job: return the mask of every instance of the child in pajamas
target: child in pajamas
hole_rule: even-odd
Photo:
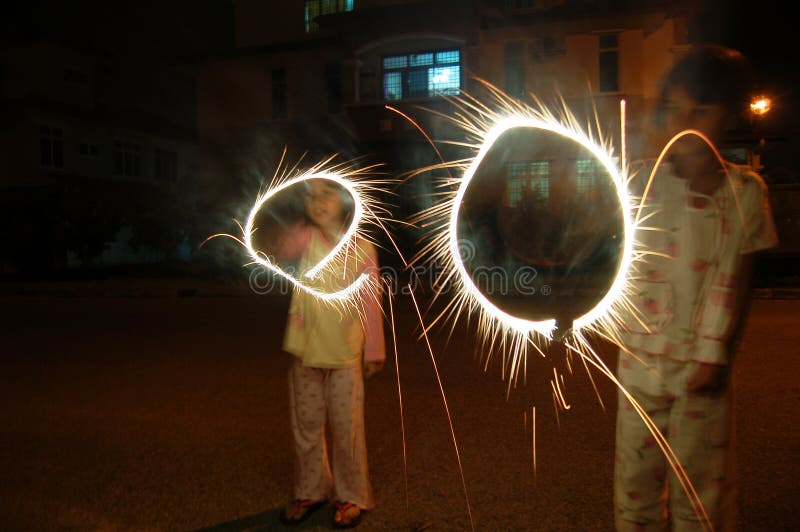
[[[359,524],[362,510],[373,508],[374,503],[368,475],[364,420],[364,381],[382,369],[385,359],[383,320],[378,293],[360,292],[361,299],[352,305],[335,306],[301,290],[295,290],[291,301],[283,348],[294,356],[289,373],[290,417],[295,453],[294,498],[281,515],[281,521],[286,525],[298,524],[329,499],[336,505],[333,524],[334,528],[348,528]],[[312,179],[306,202],[306,214],[310,221],[298,270],[301,276],[326,256],[343,235],[352,215],[352,199],[347,191],[330,180]],[[376,251],[371,244],[360,238],[343,261],[334,261],[312,280],[303,278],[316,289],[328,293],[344,289],[362,274],[368,274],[373,287],[378,287],[378,268]],[[326,426],[330,433],[331,451],[326,448]]]
[[[618,378],[664,435],[695,488],[715,530],[731,525],[732,502],[730,376],[736,342],[744,320],[754,253],[778,244],[765,183],[751,168],[722,162],[700,136],[691,133],[678,139],[666,152],[645,198],[652,215],[643,225],[659,228],[655,231],[640,231],[642,243],[652,252],[641,266],[633,291],[639,319],[631,319],[624,339],[626,348],[619,352]],[[657,442],[624,394],[620,393],[617,420],[614,490],[616,530],[699,530],[705,526],[672,472]],[[665,141],[683,130],[697,130],[714,144],[747,108],[751,77],[746,59],[738,52],[717,46],[698,46],[680,57],[664,79],[657,117]],[[646,181],[651,169],[645,168],[638,177]]]

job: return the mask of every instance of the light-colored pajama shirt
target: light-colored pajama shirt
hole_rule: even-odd
[[[349,501],[366,510],[374,506],[368,471],[364,419],[364,393],[361,361],[383,361],[385,357],[383,320],[378,291],[367,289],[351,306],[331,304],[301,290],[296,290],[292,296],[283,347],[294,359],[289,371],[290,417],[295,454],[294,498],[299,499]],[[343,289],[364,273],[370,276],[372,288],[379,286],[377,258],[374,246],[358,238],[358,245],[350,249],[344,261],[334,261],[313,280],[303,279],[316,289],[328,293]],[[298,268],[301,276],[329,253],[333,246],[318,229],[311,229]],[[330,433],[331,451],[327,450],[326,431]]]
[[[774,246],[778,243],[764,180],[745,167],[728,165],[729,178],[711,197],[690,191],[687,181],[673,176],[669,164],[663,164],[653,181],[645,203],[653,216],[641,224],[658,229],[638,231],[640,240],[648,250],[668,257],[649,255],[639,267],[638,278],[633,284],[632,299],[639,312],[628,320],[628,330],[623,336],[624,344],[638,359],[620,349],[617,375],[624,388],[636,399],[661,431],[684,468],[715,528],[721,528],[732,513],[732,493],[730,395],[728,390],[718,398],[687,393],[687,382],[699,363],[726,365],[732,363],[727,343],[730,325],[737,317],[733,316],[741,255]],[[670,521],[674,530],[698,530],[703,528],[695,511],[653,436],[624,394],[620,391],[617,418],[615,481],[615,513],[617,530],[666,530]]]

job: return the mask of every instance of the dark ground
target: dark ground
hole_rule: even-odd
[[[292,473],[285,378],[288,359],[279,350],[286,300],[220,284],[154,281],[65,283],[49,286],[0,285],[0,468],[0,529],[11,530],[281,530],[276,517],[288,494]],[[531,357],[528,385],[506,397],[506,385],[494,367],[485,372],[472,357],[474,337],[470,328],[458,326],[448,345],[442,333],[432,337],[459,447],[475,530],[612,531],[612,473],[615,391],[606,379],[595,375],[603,410],[581,365],[565,380],[570,410],[556,415],[550,389],[551,360]],[[415,339],[415,320],[406,301],[398,301],[397,324],[407,467],[405,471],[396,374],[393,364],[366,385],[368,444],[377,508],[366,515],[361,530],[409,530],[429,525],[431,530],[471,530],[471,526],[447,419],[425,344]],[[799,530],[800,467],[800,356],[800,300],[756,300],[736,368],[737,451],[739,459],[741,531]],[[522,412],[536,405],[536,471],[534,476],[529,412],[526,429]],[[328,530],[332,510],[325,508],[299,529]],[[600,351],[610,365],[616,354],[606,346]]]

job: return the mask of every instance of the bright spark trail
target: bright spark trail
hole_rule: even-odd
[[[413,222],[429,230],[429,238],[410,263],[434,263],[443,266],[436,282],[434,299],[453,294],[444,307],[423,329],[423,336],[437,324],[449,321],[453,329],[460,318],[478,314],[477,331],[483,346],[487,348],[486,365],[494,352],[502,355],[503,378],[515,384],[520,370],[526,371],[528,350],[532,349],[544,358],[546,349],[557,339],[565,346],[568,354],[580,356],[591,379],[590,365],[609,378],[630,402],[656,440],[704,527],[712,529],[709,517],[691,481],[660,430],[593,349],[590,342],[593,337],[608,341],[645,364],[625,347],[621,337],[627,319],[641,322],[639,310],[632,304],[633,281],[639,277],[638,265],[645,262],[648,255],[660,255],[645,248],[637,237],[637,231],[664,230],[643,225],[652,214],[644,215],[646,192],[655,175],[654,168],[638,205],[629,190],[630,180],[625,143],[625,102],[621,101],[621,153],[619,166],[615,161],[611,142],[601,134],[597,113],[594,126],[584,128],[562,100],[562,109],[555,113],[536,98],[534,108],[510,97],[486,81],[479,80],[489,91],[492,101],[488,104],[466,94],[448,98],[458,110],[452,114],[427,110],[450,122],[468,137],[466,141],[450,141],[445,143],[468,148],[475,153],[474,157],[455,161],[446,161],[416,170],[410,176],[434,170],[448,169],[449,177],[439,178],[437,203],[414,216]],[[486,155],[501,135],[517,128],[540,130],[578,143],[598,160],[609,176],[622,214],[623,240],[616,275],[601,300],[574,320],[569,330],[558,330],[557,319],[531,320],[517,317],[500,308],[481,292],[468,271],[459,249],[458,221],[465,194]],[[562,391],[563,375],[558,375],[555,371],[551,382],[556,419],[559,407],[567,411],[570,407]],[[666,145],[656,165],[679,136],[698,132],[682,132]],[[534,416],[532,437],[534,476],[536,468]],[[386,106],[408,119],[420,130],[420,126],[405,114]],[[602,401],[592,379],[592,384],[602,405]],[[434,144],[423,130],[424,137]]]
[[[391,221],[388,210],[379,203],[377,196],[388,185],[395,182],[390,179],[376,179],[374,173],[376,166],[357,168],[351,163],[333,163],[334,155],[301,172],[297,167],[289,168],[282,165],[286,150],[267,189],[259,194],[250,210],[244,226],[234,219],[242,233],[241,237],[225,233],[211,235],[201,245],[216,237],[229,237],[244,246],[251,260],[247,265],[257,264],[288,281],[295,288],[306,292],[318,299],[336,305],[354,304],[360,295],[366,293],[375,294],[381,287],[371,285],[369,275],[362,273],[346,287],[333,292],[327,292],[316,289],[308,281],[313,280],[327,265],[336,268],[344,265],[358,247],[359,239],[372,240],[366,227],[378,228],[388,235],[386,224]],[[258,214],[278,193],[312,180],[327,180],[343,188],[353,199],[353,214],[351,223],[341,238],[325,257],[298,278],[280,265],[264,252],[255,248],[253,237],[258,229],[255,225]]]

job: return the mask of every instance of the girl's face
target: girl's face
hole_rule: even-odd
[[[715,104],[700,104],[693,100],[682,87],[673,87],[666,91],[666,97],[661,109],[663,120],[663,137],[665,143],[676,134],[689,129],[697,130],[707,136],[712,143],[716,143],[722,130],[724,115],[722,106]],[[669,155],[679,174],[688,177],[704,172],[716,159],[706,142],[694,135],[688,135],[680,138],[670,149]]]
[[[322,229],[331,233],[335,233],[341,230],[345,220],[346,212],[343,204],[341,194],[344,192],[335,183],[322,179],[314,179],[310,181],[310,189],[306,199],[306,210],[307,214],[313,223]]]

